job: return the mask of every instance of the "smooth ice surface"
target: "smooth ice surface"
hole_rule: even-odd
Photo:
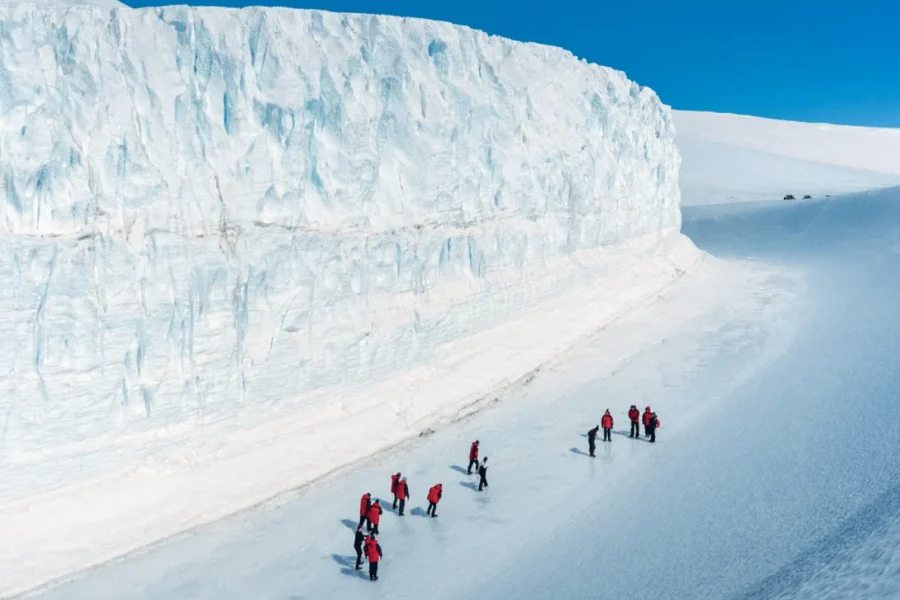
[[[900,292],[900,189],[869,194],[792,203],[779,202],[685,209],[685,231],[700,247],[728,260],[708,259],[645,308],[630,313],[497,407],[322,482],[281,507],[254,511],[87,575],[42,597],[221,598],[452,598],[646,598],[641,577],[651,577],[656,592],[664,598],[894,598],[899,586],[895,554],[900,508],[897,490],[900,405],[896,401],[900,328],[896,317]],[[362,491],[385,498],[391,471],[407,474],[413,496],[407,517],[384,516],[381,539],[385,552],[380,581],[374,585],[352,572],[351,527]],[[651,404],[663,420],[657,445],[627,439],[625,413],[630,403]],[[488,491],[478,494],[462,470],[469,441],[476,437],[493,465]],[[597,459],[586,458],[583,434],[608,406],[614,411],[617,432],[611,444],[599,443]],[[424,490],[440,480],[447,490],[436,520],[422,518]]]
[[[663,424],[658,453],[687,436],[705,409],[719,413],[728,390],[776,354],[783,341],[769,342],[770,330],[802,291],[802,283],[793,272],[721,263],[709,257],[647,306],[608,326],[598,337],[547,368],[492,408],[303,490],[295,500],[272,510],[255,511],[214,525],[155,550],[96,571],[49,594],[48,598],[85,598],[119,596],[138,598],[426,598],[511,597],[504,589],[520,578],[525,589],[515,595],[533,598],[587,596],[567,593],[572,583],[535,595],[526,590],[549,574],[537,565],[563,548],[545,541],[558,531],[594,538],[598,546],[611,539],[610,533],[581,528],[583,513],[603,509],[617,498],[643,492],[639,485],[632,491],[634,469],[651,469],[661,457],[649,443],[628,441],[625,422],[628,402],[649,403],[660,413]],[[377,588],[352,571],[352,529],[360,494],[368,490],[385,501],[389,474],[398,470],[408,476],[412,499],[402,520],[391,513],[384,515],[380,539],[386,555]],[[600,443],[596,463],[587,461],[584,433],[608,406],[614,410],[617,434],[610,448]],[[482,456],[489,456],[489,489],[481,495],[475,491],[477,479],[464,475],[468,445],[475,437],[482,441]],[[445,492],[435,520],[424,517],[423,495],[429,486],[442,481]],[[791,333],[786,325],[775,326],[785,338]],[[532,566],[530,549],[542,554]],[[588,568],[593,574],[598,564],[590,558]]]
[[[562,49],[514,42],[450,24],[408,19],[277,9],[168,8],[137,10],[82,6],[60,9],[14,2],[0,7],[0,273],[0,481],[0,591],[19,589],[72,572],[271,497],[468,412],[693,269],[702,255],[679,233],[678,155],[669,111],[653,93],[612,70],[580,61]]]
[[[729,202],[777,200],[790,193],[799,199],[808,194],[814,197],[860,191],[900,184],[900,129],[855,127],[802,123],[728,114],[682,111],[673,111],[678,146],[683,158],[680,176],[683,205],[719,204]]]

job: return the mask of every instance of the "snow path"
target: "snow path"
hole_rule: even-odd
[[[712,258],[649,305],[608,326],[594,341],[494,408],[322,481],[283,505],[245,513],[87,574],[42,596],[48,598],[358,598],[645,597],[638,573],[651,573],[655,592],[670,598],[753,598],[838,597],[832,584],[839,581],[845,596],[890,597],[897,588],[890,548],[900,511],[895,484],[900,469],[893,458],[900,430],[890,425],[898,421],[896,356],[900,355],[900,327],[895,318],[900,287],[900,192],[890,191],[818,201],[685,209],[684,230],[700,247],[724,258],[752,260],[726,263]],[[390,472],[400,469],[409,477],[412,498],[408,517],[385,516],[382,527],[385,556],[378,585],[370,585],[347,567],[353,533],[342,520],[355,518],[359,495],[365,491],[384,497]],[[619,433],[628,427],[624,413],[630,403],[654,405],[663,423],[657,447],[617,435],[612,444],[599,444],[597,460],[587,460],[582,433],[612,407]],[[492,465],[489,491],[479,495],[461,473],[468,443],[477,436]],[[441,480],[446,490],[437,520],[420,518],[424,489]]]
[[[709,258],[698,269],[665,292],[659,300],[608,327],[595,341],[573,354],[578,360],[561,361],[558,367],[488,411],[313,486],[294,501],[273,510],[254,512],[205,528],[200,535],[183,536],[173,544],[94,572],[74,584],[57,590],[59,597],[131,596],[136,597],[314,597],[356,597],[359,582],[345,566],[347,527],[340,521],[355,518],[354,506],[363,490],[381,495],[389,470],[399,469],[409,476],[412,498],[409,516],[398,524],[393,516],[384,518],[382,541],[387,557],[382,569],[405,581],[399,597],[436,597],[430,582],[459,556],[470,557],[469,577],[441,583],[440,597],[466,596],[474,582],[487,586],[502,546],[524,547],[540,528],[550,534],[559,521],[546,515],[567,514],[573,498],[595,497],[608,475],[626,479],[634,465],[651,459],[649,443],[629,448],[629,440],[617,436],[615,444],[602,448],[595,465],[584,462],[582,432],[594,424],[605,406],[614,409],[619,432],[626,428],[624,413],[631,397],[643,407],[650,399],[662,418],[666,438],[687,434],[687,424],[699,416],[703,405],[694,401],[698,374],[714,372],[720,391],[747,375],[745,365],[755,368],[754,356],[766,349],[767,328],[799,284],[779,271],[731,265]],[[469,479],[451,467],[465,467],[465,453],[473,435],[481,438],[484,452],[495,464],[488,477],[494,487],[481,496],[468,487]],[[446,484],[438,521],[420,519],[424,490],[437,481]],[[680,416],[667,422],[668,413]]]

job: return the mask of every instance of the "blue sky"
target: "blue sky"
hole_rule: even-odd
[[[656,90],[665,102],[676,108],[738,113],[797,120],[900,127],[900,0],[716,0],[650,0],[523,2],[504,0],[309,0],[303,3],[285,0],[272,5],[420,17],[449,21],[511,38],[561,46],[590,61],[624,70],[631,78]],[[254,2],[196,0],[190,3],[229,6],[271,4],[265,0]],[[160,3],[131,1],[133,7]]]

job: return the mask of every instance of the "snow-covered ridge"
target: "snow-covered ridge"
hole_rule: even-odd
[[[738,201],[775,200],[791,194],[798,198],[806,194],[817,196],[861,191],[900,185],[900,129],[862,127],[796,122],[722,113],[672,111],[677,131],[677,144],[683,160],[680,178],[683,204],[714,204]]]
[[[90,7],[55,9],[17,3],[0,7],[0,271],[6,281],[0,294],[0,478],[0,530],[15,531],[20,543],[2,561],[25,560],[0,586],[25,587],[253,502],[408,437],[519,378],[673,279],[696,261],[696,252],[679,238],[678,155],[669,111],[651,90],[637,86],[618,72],[577,60],[565,50],[510,41],[449,24],[396,18],[276,9],[167,8],[139,10]],[[224,459],[259,450],[281,470],[248,459],[236,487],[234,470],[186,476]],[[73,534],[72,554],[48,565],[39,553],[61,527]],[[145,526],[150,497],[178,519]],[[117,477],[129,468],[132,500],[103,507],[103,498],[123,498]],[[215,489],[219,483],[235,491],[226,501]]]

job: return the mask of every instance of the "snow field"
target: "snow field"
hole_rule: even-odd
[[[780,200],[789,193],[800,199],[804,194],[819,197],[900,185],[900,162],[895,157],[900,156],[900,129],[854,127],[784,121],[739,115],[684,111],[673,111],[678,147],[683,159],[680,175],[683,205],[717,204],[735,202]]]

